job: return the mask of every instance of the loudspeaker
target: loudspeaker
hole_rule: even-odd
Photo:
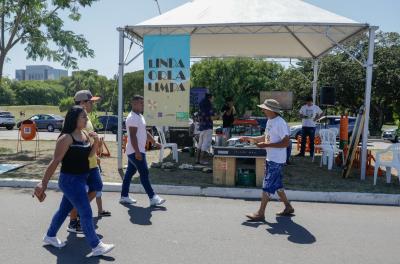
[[[193,146],[193,138],[189,133],[189,129],[170,129],[169,132],[169,142],[175,143],[179,146],[177,147],[189,147]]]
[[[320,105],[335,105],[335,88],[330,86],[322,86],[320,90]]]

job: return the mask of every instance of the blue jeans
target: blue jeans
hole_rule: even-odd
[[[314,157],[314,144],[315,132],[316,128],[314,127],[302,127],[302,133],[301,137],[302,137],[301,145],[301,149],[300,154],[304,155],[305,154],[306,142],[307,142],[306,137],[309,136],[310,142],[310,156]]]
[[[77,208],[84,234],[91,248],[95,248],[99,243],[100,241],[96,233],[92,217],[92,212],[88,198],[86,186],[88,174],[77,175],[73,174],[67,174],[61,172],[58,183],[60,188],[64,194],[63,196],[58,210],[53,217],[49,228],[46,235],[50,237],[55,237],[58,231],[73,207]]]
[[[142,157],[142,160],[140,161],[135,158],[135,153],[128,155],[128,166],[124,176],[124,178],[122,186],[121,197],[128,197],[131,180],[134,174],[138,171],[139,171],[141,183],[145,190],[149,198],[152,199],[155,194],[152,188],[149,178],[149,172],[146,159],[146,155],[143,153],[141,153]]]
[[[87,192],[101,192],[103,188],[103,183],[101,177],[100,171],[98,167],[90,169],[90,170],[87,182],[88,188],[89,186],[89,191]]]

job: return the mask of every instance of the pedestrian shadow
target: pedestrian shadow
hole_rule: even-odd
[[[287,235],[289,241],[298,244],[313,244],[316,240],[315,236],[304,227],[294,222],[291,217],[287,217],[277,216],[276,219],[277,223],[269,223],[267,222],[265,223],[271,227],[266,229],[270,234],[275,235],[275,234],[282,235]]]
[[[315,236],[310,233],[307,229],[300,225],[294,222],[291,217],[287,217],[278,216],[276,219],[277,223],[270,223],[266,221],[253,221],[249,220],[242,223],[242,225],[248,227],[257,228],[263,225],[267,225],[270,227],[266,229],[271,235],[284,235],[288,236],[288,241],[298,244],[311,244],[317,241],[316,240]]]
[[[84,236],[78,236],[70,232],[67,238],[66,246],[60,249],[53,247],[48,245],[43,247],[47,250],[52,254],[57,257],[57,264],[85,263],[86,264],[95,264],[100,263],[100,260],[114,262],[116,259],[110,256],[90,257],[86,256],[91,252],[91,248],[88,245],[86,240]],[[98,235],[101,240],[102,236]]]
[[[144,208],[146,207],[139,207],[134,205],[128,204],[124,204],[122,205],[129,209],[128,212],[130,216],[130,220],[133,224],[142,225],[152,225],[151,219],[153,210],[154,211],[167,211],[167,208],[162,206],[151,206]]]

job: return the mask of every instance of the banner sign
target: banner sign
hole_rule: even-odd
[[[144,96],[145,100],[144,113],[147,125],[154,126],[170,126],[189,127],[189,121],[190,80],[190,35],[149,35],[144,37]]]

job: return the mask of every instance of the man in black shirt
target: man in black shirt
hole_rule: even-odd
[[[234,108],[233,102],[233,98],[229,97],[230,98],[226,98],[226,103],[221,110],[222,114],[223,124],[223,132],[226,139],[229,139],[231,135],[231,129],[233,125],[234,121],[234,117],[236,113],[235,106]]]

